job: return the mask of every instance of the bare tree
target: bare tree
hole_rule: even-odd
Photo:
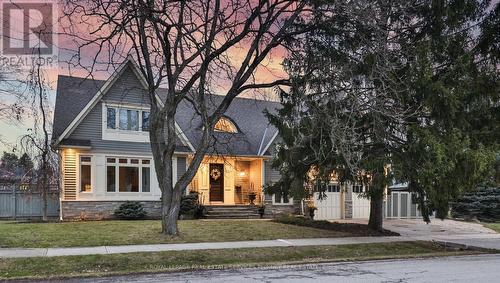
[[[25,91],[26,87],[24,83],[25,79],[21,77],[22,72],[16,68],[3,65],[0,70],[0,118],[4,123],[17,125],[21,122],[24,113],[23,106],[26,100]],[[3,139],[2,135],[0,133],[0,143],[2,143],[6,146],[10,146],[7,141]]]
[[[49,121],[50,117],[50,107],[48,101],[48,91],[50,88],[50,83],[47,78],[40,60],[32,66],[27,75],[25,83],[27,87],[25,97],[29,104],[25,104],[31,109],[28,114],[34,119],[34,124],[27,134],[21,138],[21,143],[24,151],[29,152],[35,163],[36,169],[32,172],[31,176],[35,185],[35,189],[41,193],[42,201],[42,217],[43,221],[48,221],[48,196],[50,191],[51,185],[56,183],[57,173],[57,159],[50,146],[51,138],[49,131],[51,124]],[[33,54],[40,59],[40,49],[35,47],[34,52],[39,54]]]
[[[292,23],[300,17],[306,6],[306,1],[300,0],[204,0],[182,1],[172,0],[158,1],[148,0],[110,1],[99,0],[77,1],[66,1],[63,22],[68,23],[63,28],[65,33],[71,36],[78,45],[78,49],[70,64],[82,67],[84,62],[82,53],[88,47],[94,48],[95,60],[86,66],[91,73],[104,63],[122,61],[128,53],[134,57],[145,80],[151,105],[150,120],[150,138],[156,173],[162,193],[162,233],[173,235],[178,233],[177,223],[181,194],[193,178],[209,147],[214,125],[229,107],[235,97],[246,91],[289,84],[287,79],[279,79],[268,82],[255,81],[255,73],[258,67],[283,43],[302,31],[292,28]],[[177,134],[174,118],[180,101],[188,101],[202,120],[202,135],[199,143],[194,145],[195,152],[187,170],[174,185],[172,173],[172,162]],[[216,92],[226,96],[214,107],[209,105],[209,96]],[[74,28],[83,24],[86,28],[86,36]],[[216,88],[222,84],[228,86],[222,91]],[[163,86],[166,90],[161,92]]]

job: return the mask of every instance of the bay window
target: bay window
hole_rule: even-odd
[[[119,158],[109,157],[106,158],[107,176],[106,178],[107,182],[106,187],[108,192],[150,192],[150,182],[151,178],[150,159],[127,158]]]

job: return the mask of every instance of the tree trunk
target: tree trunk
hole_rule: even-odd
[[[383,193],[381,194],[375,194],[377,195],[371,197],[370,204],[370,214],[368,226],[370,229],[381,231],[383,228]]]
[[[150,137],[155,167],[155,170],[162,195],[161,218],[162,216],[162,233],[168,235],[178,235],[178,228],[177,223],[180,207],[180,200],[182,193],[182,189],[179,185],[174,186],[173,171],[173,164],[172,159],[174,155],[176,139],[174,113],[167,113],[166,118],[163,118],[161,113],[156,109],[152,109],[150,117],[154,119],[151,124]]]
[[[373,181],[372,186],[369,192],[370,198],[370,215],[369,220],[368,227],[374,230],[381,231],[383,230],[383,203],[385,191],[386,181],[386,176],[385,171],[383,165],[379,165],[381,166],[373,173]]]

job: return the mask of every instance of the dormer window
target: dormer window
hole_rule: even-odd
[[[149,131],[149,111],[145,111],[137,109],[133,109],[113,107],[108,106],[106,114],[107,122],[107,128],[112,130],[117,129],[125,131]]]
[[[149,107],[131,104],[129,105],[125,104],[103,103],[102,118],[102,140],[110,140],[132,142],[149,142],[150,118],[150,111]]]
[[[238,130],[236,126],[230,119],[223,117],[217,121],[217,122],[214,127],[214,130],[219,132],[236,133],[238,132]]]

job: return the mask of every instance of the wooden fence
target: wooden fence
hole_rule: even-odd
[[[0,185],[0,219],[19,219],[42,218],[42,210],[43,204],[40,192],[35,192],[28,190],[23,190],[19,189],[19,186],[9,185],[10,186]],[[48,194],[48,217],[59,217],[59,193],[56,191],[50,191]]]

